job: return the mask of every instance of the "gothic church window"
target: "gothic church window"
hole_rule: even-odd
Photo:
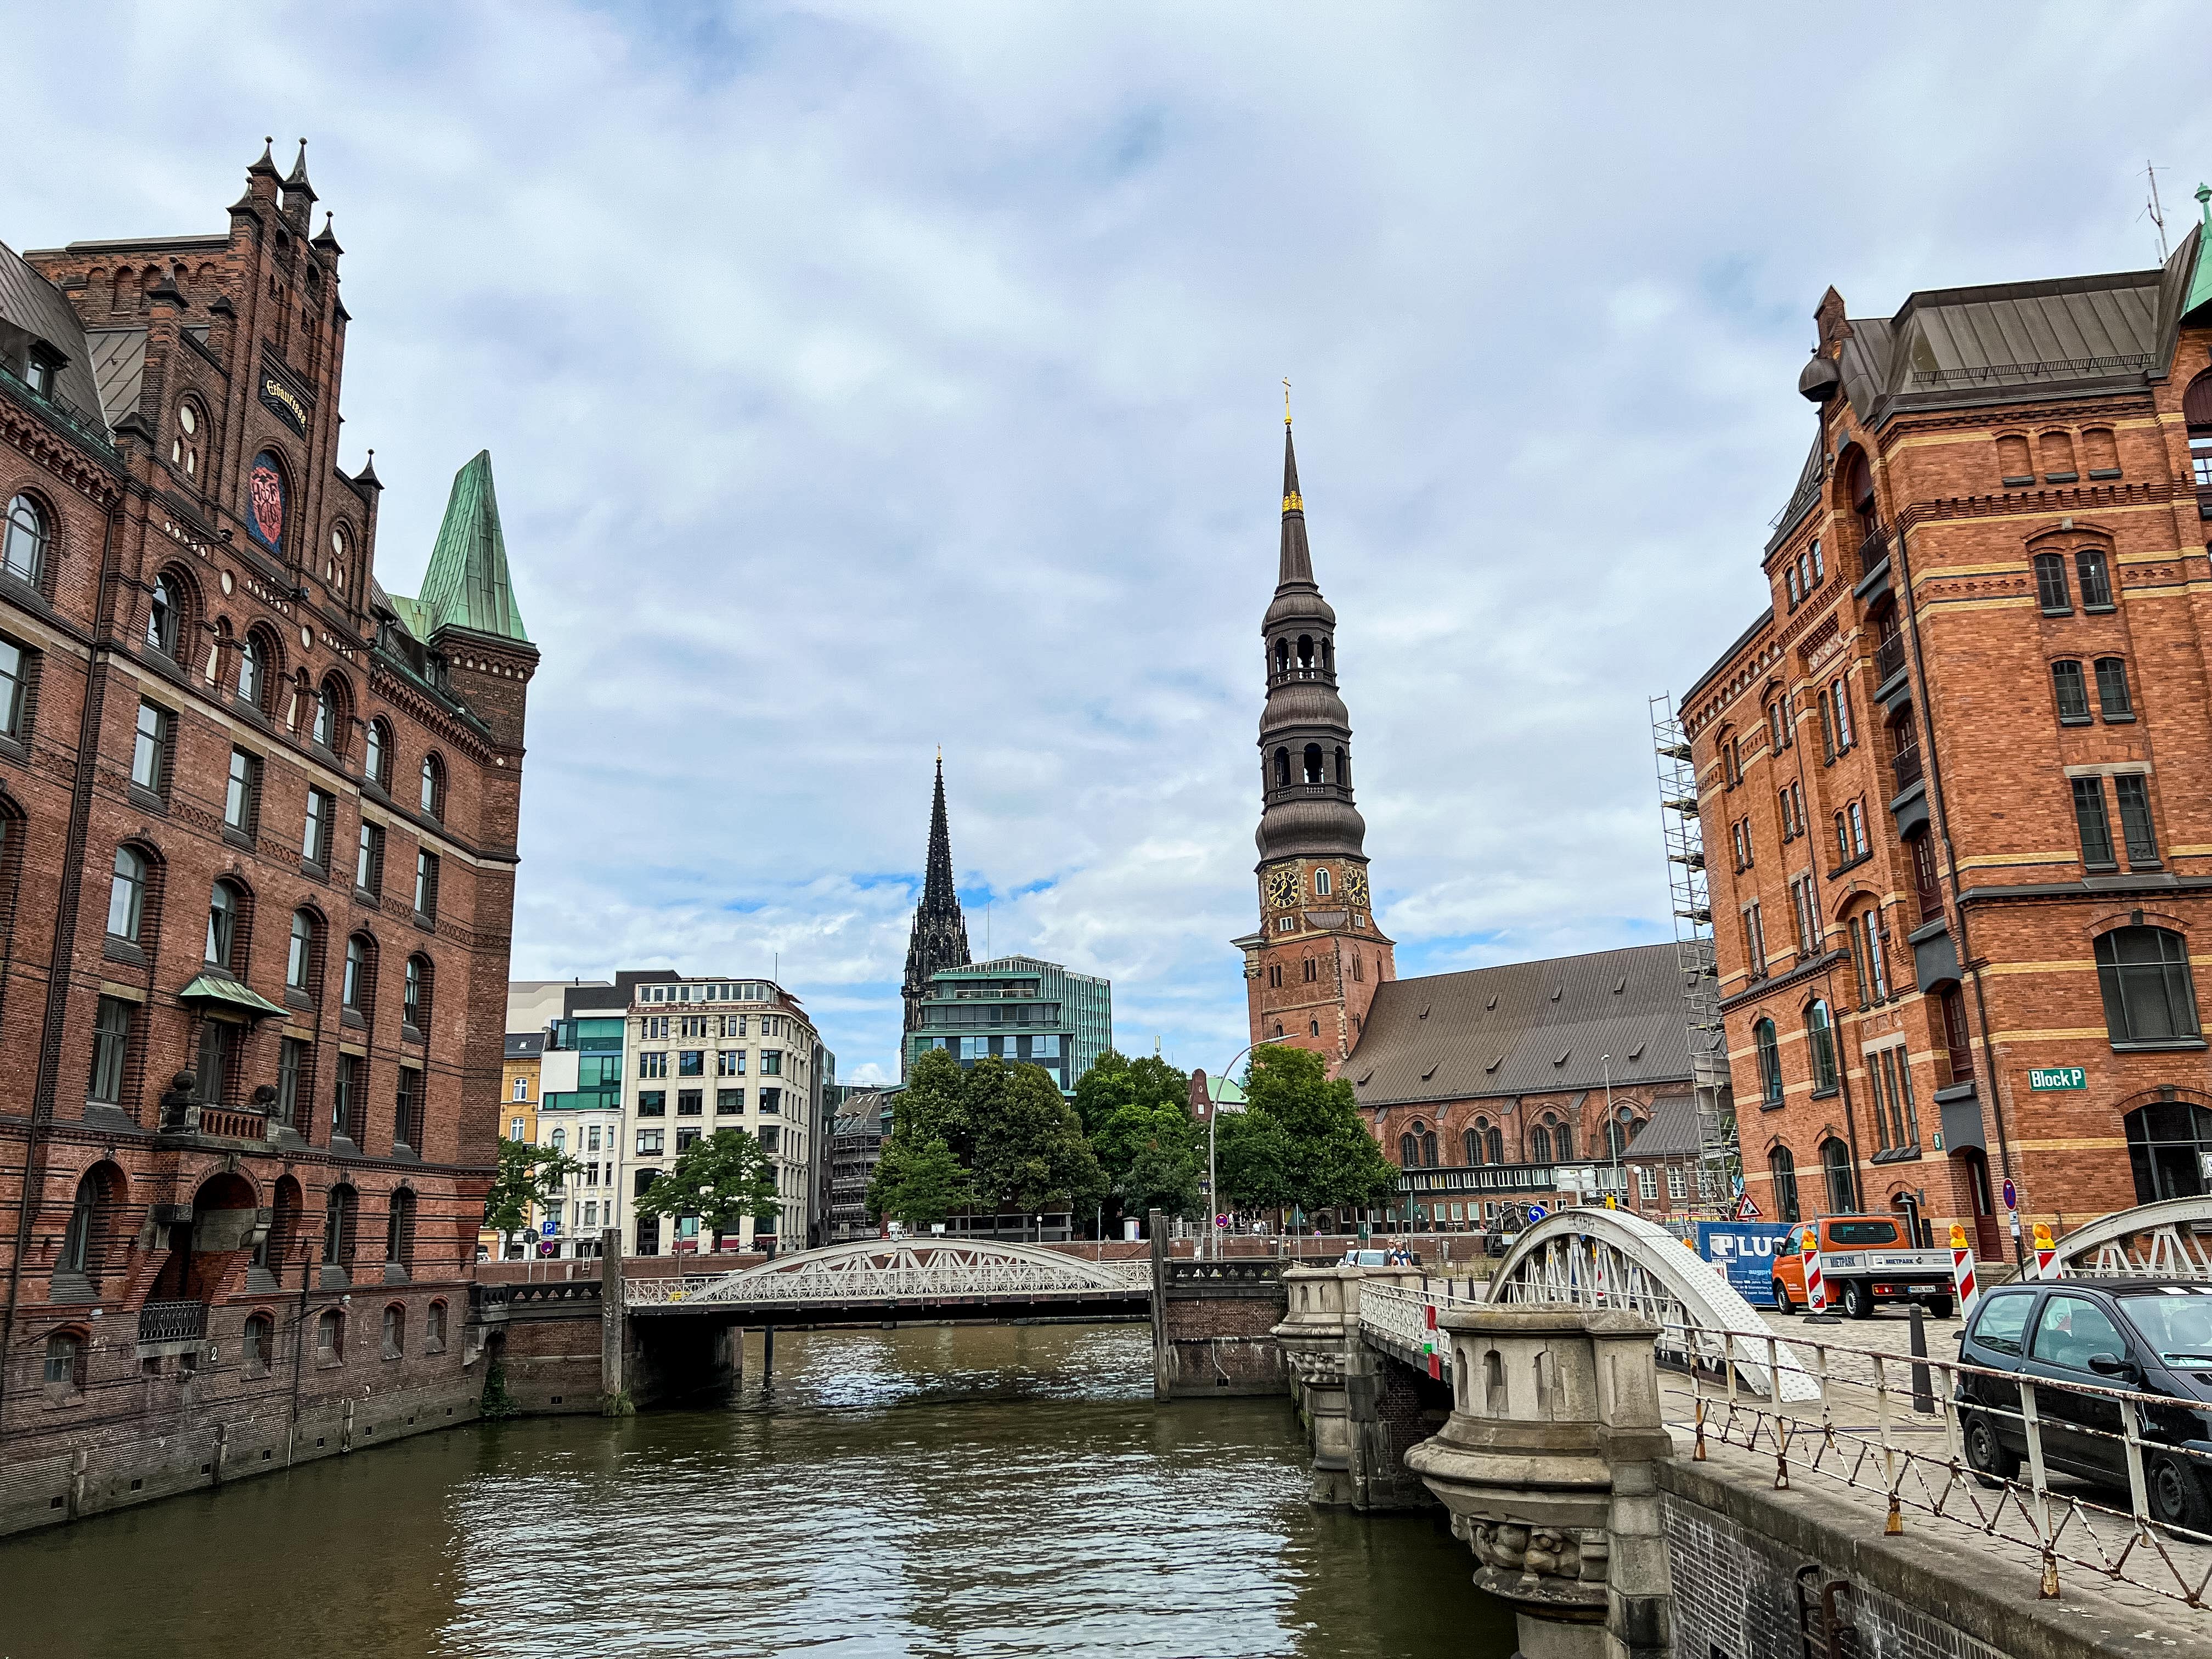
[[[1318,744],[1308,744],[1304,748],[1303,757],[1304,780],[1307,784],[1317,784],[1322,781],[1322,752]]]

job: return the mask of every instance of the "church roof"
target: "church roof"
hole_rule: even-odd
[[[1626,1149],[1626,1158],[1695,1157],[1701,1152],[1700,1134],[1693,1099],[1686,1095],[1655,1098],[1650,1115]]]
[[[1378,987],[1358,1044],[1342,1067],[1362,1108],[1602,1088],[1608,1074],[1615,1085],[1689,1079],[1691,1071],[1681,982],[1674,945],[1668,943],[1393,981]]]
[[[417,597],[387,595],[394,612],[417,638],[428,641],[441,629],[453,626],[528,644],[528,639],[513,592],[488,449],[481,452],[456,473],[447,510]]]

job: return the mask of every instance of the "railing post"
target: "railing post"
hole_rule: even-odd
[[[1895,1449],[1891,1433],[1891,1401],[1884,1355],[1874,1355],[1878,1423],[1884,1464],[1884,1479],[1887,1498],[1887,1512],[1884,1528],[1885,1535],[1900,1535],[1903,1531]]]
[[[2042,1557],[2042,1570],[2038,1598],[2052,1599],[2058,1595],[2054,1534],[2051,1520],[2051,1497],[2040,1431],[2040,1419],[2036,1395],[2036,1384],[2023,1376],[2019,1380],[2022,1419],[2027,1447],[2032,1489],[2038,1503],[2034,1520],[2038,1528]]]

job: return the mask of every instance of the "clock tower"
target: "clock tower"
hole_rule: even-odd
[[[1243,950],[1253,1043],[1277,1042],[1315,1050],[1336,1067],[1356,1047],[1376,986],[1395,976],[1392,942],[1377,928],[1372,914],[1363,820],[1353,802],[1349,715],[1340,693],[1334,641],[1335,616],[1315,580],[1287,413],[1279,581],[1261,627],[1267,696],[1258,732],[1264,805],[1256,834],[1260,931],[1235,942]]]

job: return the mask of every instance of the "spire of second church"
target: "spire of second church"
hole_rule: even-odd
[[[946,969],[968,965],[971,960],[963,916],[957,895],[951,855],[941,751],[937,763],[923,892],[914,918],[902,987],[905,1031],[917,1030],[921,1023],[921,1003],[934,974]]]

